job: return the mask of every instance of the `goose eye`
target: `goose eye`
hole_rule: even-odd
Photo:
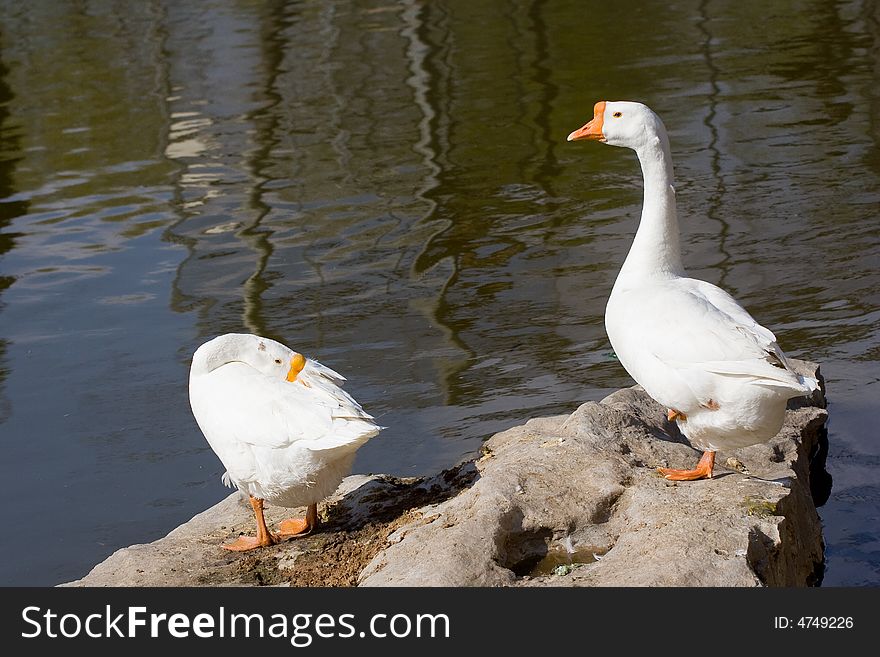
[[[275,363],[280,365],[282,363],[281,359],[276,358],[274,361]]]
[[[618,111],[617,111],[613,113],[613,117],[618,118],[619,118],[622,116],[622,112]]]

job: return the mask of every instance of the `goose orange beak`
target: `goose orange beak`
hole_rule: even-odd
[[[290,382],[294,382],[299,374],[305,366],[306,360],[302,354],[297,353],[291,360],[290,367],[286,379]]]
[[[603,126],[606,101],[599,101],[594,106],[594,116],[592,120],[579,129],[572,132],[567,136],[567,141],[573,141],[586,139],[604,141]]]

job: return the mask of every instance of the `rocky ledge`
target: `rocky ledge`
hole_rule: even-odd
[[[825,395],[791,401],[783,430],[769,443],[718,455],[712,480],[672,483],[657,475],[656,466],[691,468],[700,454],[689,447],[661,408],[637,386],[616,392],[599,402],[586,402],[570,415],[534,419],[492,437],[483,446],[480,457],[432,477],[404,479],[386,475],[350,476],[321,508],[322,526],[316,534],[245,554],[229,553],[218,546],[229,538],[254,529],[250,508],[236,492],[154,543],[120,549],[71,586],[200,586],[204,585],[377,586],[805,586],[820,584],[823,568],[823,541],[816,506],[827,498],[831,481],[823,468],[827,444]],[[270,524],[290,514],[290,510],[266,507]],[[815,364],[798,362],[800,372],[819,374]]]

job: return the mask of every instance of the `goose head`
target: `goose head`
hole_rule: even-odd
[[[230,333],[219,336],[205,343],[198,348],[193,357],[193,371],[208,373],[229,363],[236,362],[244,363],[269,377],[293,382],[306,363],[305,357],[277,341],[251,334]]]
[[[595,104],[593,119],[568,135],[567,141],[586,140],[595,140],[616,146],[627,147],[637,151],[655,143],[661,135],[665,136],[665,128],[659,117],[644,104],[630,101],[600,101]]]

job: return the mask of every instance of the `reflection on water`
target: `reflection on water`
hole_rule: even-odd
[[[0,198],[7,199],[13,195],[14,191],[12,180],[19,140],[14,130],[5,128],[9,118],[8,104],[14,95],[6,82],[8,70],[0,56]],[[0,204],[0,257],[15,247],[15,235],[10,229],[11,219],[27,213],[27,204],[22,202]],[[6,355],[8,340],[0,335],[0,422],[7,419],[10,411],[6,395],[4,393],[8,369],[6,365]],[[0,312],[3,307],[2,294],[14,281],[13,277],[0,273]]]
[[[612,356],[601,322],[605,301],[635,228],[641,197],[638,165],[630,152],[563,141],[601,98],[641,98],[663,115],[673,142],[686,262],[693,274],[724,285],[776,333],[789,353],[822,361],[832,403],[828,463],[835,487],[822,511],[828,549],[827,584],[880,584],[876,523],[880,487],[870,463],[880,456],[865,432],[880,376],[877,207],[880,196],[877,8],[864,2],[812,3],[811,10],[769,15],[755,2],[692,1],[662,8],[626,0],[594,11],[587,23],[577,2],[385,3],[88,2],[55,6],[1,0],[0,11],[0,434],[5,453],[1,475],[28,503],[4,508],[4,521],[34,534],[34,545],[3,537],[2,583],[50,584],[80,576],[117,547],[154,539],[223,496],[219,465],[192,420],[185,391],[189,357],[199,343],[224,331],[253,331],[284,341],[344,372],[353,394],[389,428],[358,453],[357,472],[432,473],[473,453],[488,435],[535,415],[563,413],[631,382]]]

